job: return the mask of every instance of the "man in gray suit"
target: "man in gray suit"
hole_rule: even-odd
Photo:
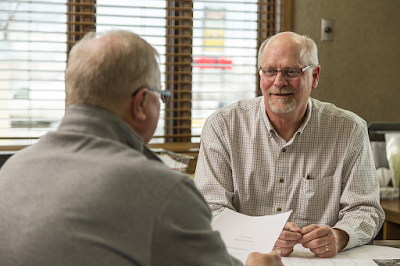
[[[146,146],[155,131],[159,115],[160,104],[159,97],[165,100],[171,93],[161,90],[156,50],[137,35],[124,31],[112,31],[103,35],[89,34],[73,48],[70,54],[65,76],[66,84],[66,112],[58,131],[48,133],[37,143],[19,152],[8,160],[0,172],[0,265],[38,265],[42,266],[69,265],[191,265],[242,265],[239,261],[229,256],[219,234],[210,228],[211,212],[189,177],[169,170]],[[245,265],[283,265],[276,251],[269,254],[251,253]]]

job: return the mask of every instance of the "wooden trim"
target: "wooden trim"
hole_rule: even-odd
[[[68,20],[67,23],[68,30],[67,31],[68,40],[67,45],[67,52],[69,55],[69,52],[75,43],[84,37],[85,34],[92,31],[96,31],[96,0],[80,0],[78,3],[77,0],[68,0],[67,4],[68,8],[67,15]]]
[[[188,138],[190,139],[192,137],[200,137],[200,135],[184,134],[176,134],[172,135],[167,135],[157,136],[153,136],[153,138],[169,138],[173,139],[173,138],[177,139],[184,138]]]
[[[23,149],[24,148],[28,147],[30,145],[0,145],[0,151],[18,151]]]
[[[257,13],[257,54],[260,47],[263,42],[269,37],[276,33],[276,13],[277,4],[275,0],[258,0],[257,4],[258,8]],[[260,81],[258,77],[255,90],[258,97],[262,95],[260,88]],[[256,75],[258,76],[257,62],[255,68]]]
[[[73,25],[88,26],[95,26],[95,23],[91,22],[87,22],[83,21],[84,22],[80,22],[72,21],[74,22],[69,21],[68,23],[67,21],[67,25]]]
[[[200,145],[199,143],[181,142],[177,143],[176,141],[175,143],[171,142],[173,143],[153,144],[148,144],[148,147],[152,149],[160,148],[171,151],[181,153],[188,153],[193,152],[195,153],[199,151]]]
[[[192,74],[192,49],[193,21],[187,18],[193,18],[193,1],[167,0],[167,6],[166,10],[167,23],[166,28],[165,79],[166,89],[173,92],[173,100],[166,103],[164,111],[165,113],[165,123],[164,132],[165,142],[191,142],[191,124]]]
[[[87,1],[83,0],[85,2],[76,2],[73,0],[71,0],[65,4],[68,6],[75,6],[92,7],[96,7],[96,0],[91,1]]]
[[[38,139],[41,137],[0,137],[0,140],[25,140],[34,139]]]
[[[282,27],[282,31],[294,31],[294,22],[295,4],[295,0],[283,0],[283,16]]]
[[[385,212],[385,221],[383,227],[383,240],[394,239],[400,239],[400,200],[391,200],[389,201],[385,200],[381,200],[381,203],[380,201],[382,207]]]
[[[69,11],[65,14],[70,15],[93,15],[93,13],[91,12],[69,12]]]

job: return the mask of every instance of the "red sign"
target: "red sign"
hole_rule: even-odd
[[[228,57],[217,57],[195,56],[193,59],[194,64],[193,67],[202,69],[209,68],[216,68],[220,69],[231,70],[232,68],[232,59]]]

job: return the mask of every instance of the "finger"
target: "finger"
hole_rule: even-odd
[[[266,255],[269,257],[268,265],[284,266],[281,260],[281,258],[280,254],[279,254],[275,251],[272,251]]]
[[[281,233],[279,239],[285,240],[288,241],[292,240],[296,241],[300,239],[302,236],[303,235],[299,232],[294,232],[283,229]]]
[[[329,247],[328,243],[327,245],[326,243],[325,245],[317,247],[318,248],[310,248],[310,252],[311,251],[316,255],[321,255],[328,252],[332,251]]]
[[[263,254],[256,252],[254,252],[250,253],[246,261],[246,266],[261,265],[269,265],[280,266],[284,266],[281,260],[281,259],[280,255],[276,252],[275,251],[271,251],[271,252],[267,254]]]
[[[293,247],[289,247],[291,248],[282,248],[281,250],[281,254],[279,254],[283,257],[287,257],[291,254],[292,254],[294,250]]]
[[[328,237],[333,234],[332,231],[332,229],[328,226],[319,226],[319,227],[311,231],[306,234],[304,234],[299,242],[303,244],[310,242],[314,240],[326,237]],[[321,246],[327,243],[326,239],[325,242],[321,242],[315,243],[313,244],[320,244],[317,246]],[[311,248],[313,247],[308,247]]]
[[[286,248],[284,247],[274,246],[274,247],[273,251],[274,250],[283,257],[286,257],[290,255],[293,251],[293,247]]]
[[[336,245],[328,244],[325,245],[321,247],[319,247],[315,249],[309,249],[318,257],[323,258],[327,258],[335,256],[337,254]]]
[[[281,247],[278,246],[277,248],[275,245],[275,251],[279,254],[283,253],[282,252]]]
[[[291,222],[287,222],[285,225],[284,229],[294,232],[296,232],[300,233],[301,231],[301,230],[295,223]]]
[[[313,231],[319,228],[320,226],[313,224],[306,226],[301,229],[300,232],[303,235],[308,234],[308,233]]]
[[[298,240],[288,240],[278,239],[275,244],[276,246],[285,247],[291,247],[295,246],[298,242]]]
[[[312,252],[317,256],[322,258],[326,258],[335,256],[338,252],[338,246],[336,243],[336,237],[333,230],[329,227],[327,235],[323,237],[319,238],[313,240],[303,244],[304,247],[309,248],[311,252]]]
[[[291,241],[285,241],[281,240],[277,239],[279,240],[275,243],[275,247],[279,247],[281,250],[281,254],[284,254],[281,256],[285,256],[285,254],[291,254],[293,252],[293,248],[298,242],[297,240]]]

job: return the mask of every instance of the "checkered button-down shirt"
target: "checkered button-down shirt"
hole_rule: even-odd
[[[384,220],[384,213],[379,202],[379,188],[365,121],[353,113],[340,109],[333,105],[309,98],[306,120],[288,143],[276,133],[266,114],[263,97],[253,99],[240,101],[217,111],[207,119],[202,131],[201,146],[195,176],[196,185],[207,201],[213,213],[214,218],[226,207],[251,216],[271,215],[293,210],[289,221],[296,223],[301,228],[311,224],[326,225],[343,230],[349,234],[350,238],[346,249],[367,243],[377,234]]]

